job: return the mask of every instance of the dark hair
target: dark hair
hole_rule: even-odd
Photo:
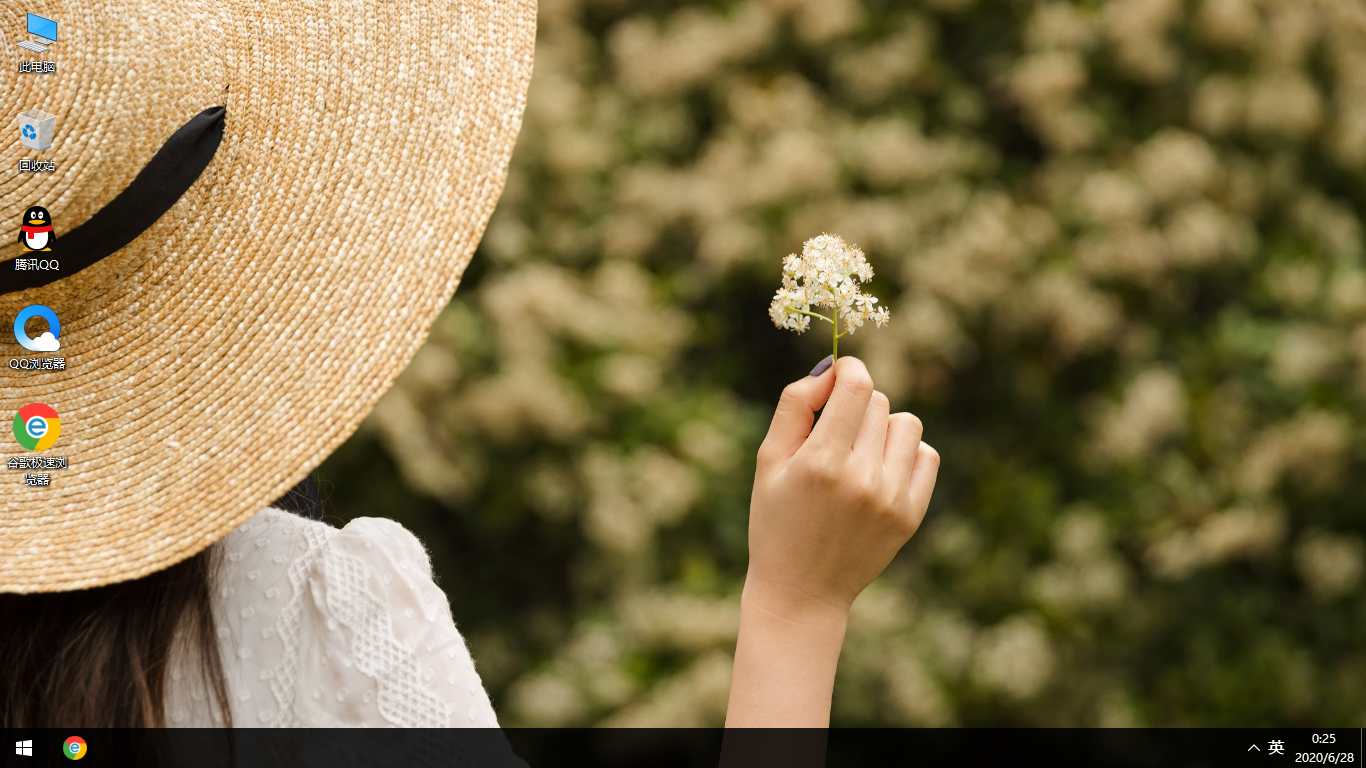
[[[202,675],[226,725],[231,726],[231,715],[213,616],[213,586],[218,565],[217,547],[212,547],[174,566],[133,581],[80,591],[27,595],[0,595],[0,632],[0,728],[129,727],[165,727],[165,678],[177,642],[190,658],[198,658]],[[317,485],[310,475],[271,505],[315,520],[323,517],[323,502]]]
[[[210,692],[226,720],[230,713],[212,611],[212,586],[217,564],[217,547],[213,547],[178,564],[137,580],[80,591],[24,595],[0,595],[0,667],[0,728],[60,728],[161,727],[165,725],[165,697],[169,663],[178,642],[191,659],[197,656]]]

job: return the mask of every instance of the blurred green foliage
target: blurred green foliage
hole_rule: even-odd
[[[920,413],[944,463],[925,528],[856,605],[834,695],[836,725],[1360,725],[1366,718],[1365,498],[1353,481],[1366,471],[1366,280],[1362,227],[1366,191],[1366,7],[1356,0],[925,0],[734,0],[706,5],[616,0],[542,0],[535,79],[505,195],[460,291],[397,386],[321,472],[336,516],[390,515],[423,537],[505,725],[721,723],[746,555],[746,512],[754,453],[780,389],[825,355],[828,337],[777,331],[765,315],[785,255],[822,230],[861,245],[879,273],[868,287],[893,309],[892,325],[847,340],[897,407]]]

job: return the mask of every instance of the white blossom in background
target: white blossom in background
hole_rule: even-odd
[[[1366,711],[1366,691],[1317,698],[1312,665],[1351,664],[1352,649],[1321,646],[1322,622],[1345,621],[1366,603],[1366,530],[1339,512],[1356,491],[1366,362],[1366,214],[1337,179],[1356,179],[1366,156],[1366,27],[1362,0],[1048,0],[1002,19],[997,3],[945,0],[910,3],[804,0],[623,4],[606,25],[590,1],[541,2],[536,70],[507,184],[478,251],[486,277],[465,283],[409,369],[367,420],[363,452],[341,451],[333,461],[338,513],[371,515],[379,498],[407,525],[410,494],[441,504],[447,518],[518,520],[525,511],[550,538],[479,524],[490,557],[510,541],[566,557],[567,592],[525,593],[511,581],[489,593],[518,609],[461,620],[501,719],[516,727],[724,723],[735,605],[743,588],[744,536],[723,536],[752,491],[743,466],[757,448],[773,404],[731,386],[752,368],[723,356],[697,367],[693,350],[763,339],[698,317],[698,311],[771,267],[802,233],[836,232],[878,258],[880,306],[899,306],[898,322],[858,350],[895,405],[932,405],[965,445],[1000,452],[1038,415],[1067,426],[1044,451],[1014,452],[1011,461],[957,462],[954,485],[1020,490],[1072,477],[1006,530],[995,524],[1000,492],[960,495],[916,536],[935,574],[904,557],[855,605],[836,683],[832,725],[1182,726],[1206,722],[1212,695],[1224,720],[1258,716],[1214,691],[1221,675],[1185,676],[1201,651],[1159,642],[1191,623],[1181,609],[1217,576],[1242,594],[1278,597],[1287,589],[1313,610],[1283,613],[1273,627],[1285,649],[1268,680],[1284,717],[1307,721]],[[811,303],[803,249],[774,313],[781,328],[847,332],[836,307]],[[1202,626],[1244,628],[1237,601],[1218,601],[1199,617]],[[1177,688],[1160,696],[1125,672],[1146,665]],[[361,457],[399,466],[390,483],[353,470]],[[997,120],[1008,114],[1036,139],[1003,143]],[[452,586],[464,567],[445,546],[433,564]],[[828,63],[828,77],[774,63],[789,55]],[[1001,43],[951,52],[954,28]],[[962,385],[989,365],[997,398]],[[1245,657],[1225,652],[1220,673],[1243,674]],[[1151,622],[1116,621],[1137,603]]]
[[[863,284],[871,280],[875,273],[861,250],[835,235],[823,234],[806,241],[800,254],[792,254],[784,258],[782,284],[770,305],[770,316],[776,326],[801,333],[808,329],[814,317],[831,324],[834,352],[837,358],[839,338],[854,332],[870,319],[880,328],[890,320],[889,310],[877,306],[879,299],[861,291]],[[830,316],[818,310],[829,310]]]

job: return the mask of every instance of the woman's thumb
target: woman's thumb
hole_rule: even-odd
[[[784,388],[767,434],[760,447],[758,460],[761,465],[785,462],[801,447],[813,427],[816,412],[822,408],[830,396],[835,383],[835,375],[832,370],[833,355],[823,360],[812,371],[810,375],[788,385]]]

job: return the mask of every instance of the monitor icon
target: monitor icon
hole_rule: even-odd
[[[27,13],[27,33],[33,35],[35,39],[30,41],[26,40],[16,44],[19,47],[37,53],[47,52],[47,47],[52,45],[58,40],[58,24],[56,20],[46,18],[32,13]]]

